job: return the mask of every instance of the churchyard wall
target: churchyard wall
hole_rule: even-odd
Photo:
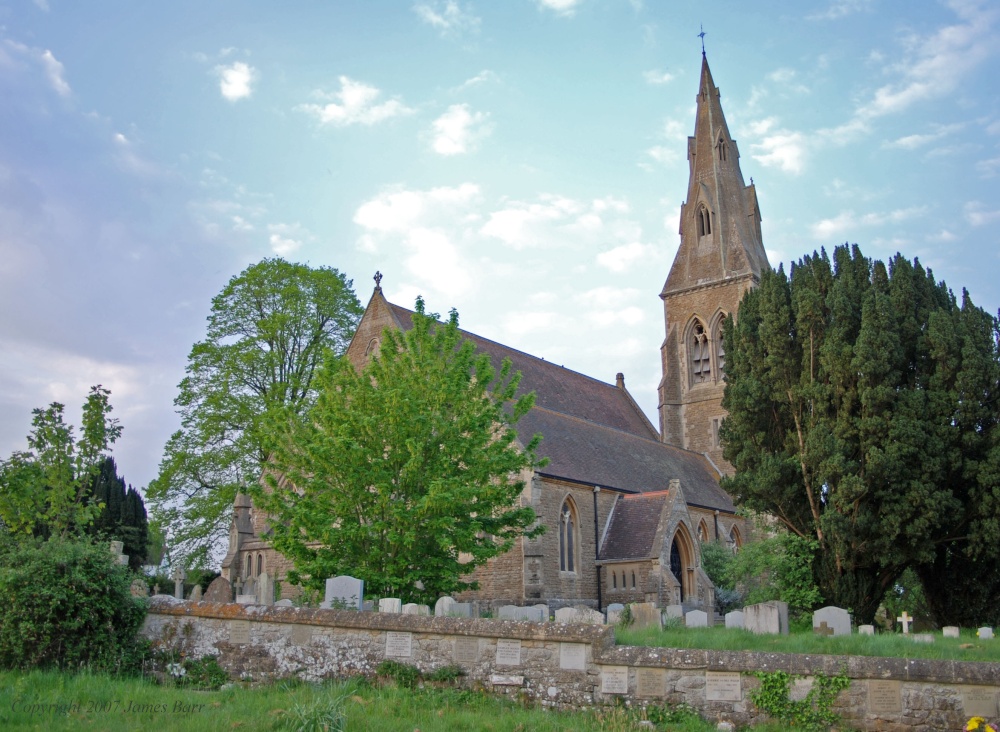
[[[805,678],[792,691],[804,695],[811,676],[846,674],[852,681],[833,706],[849,726],[864,730],[928,732],[961,728],[971,715],[996,716],[1000,681],[1000,664],[969,662],[615,646],[613,627],[293,608],[192,603],[161,596],[154,597],[142,632],[147,638],[196,658],[212,654],[234,678],[266,679],[293,676],[315,679],[371,674],[387,658],[428,671],[455,663],[467,671],[462,683],[529,698],[554,707],[582,707],[615,703],[618,698],[634,703],[688,703],[708,719],[748,724],[762,721],[747,694],[760,683],[753,673],[782,670]]]

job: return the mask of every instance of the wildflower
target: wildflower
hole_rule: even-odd
[[[976,716],[969,720],[964,728],[964,732],[972,732],[976,731],[983,732],[997,732],[997,729],[992,725],[987,722],[985,718]]]
[[[181,663],[171,663],[167,665],[167,672],[172,676],[178,679],[183,678],[186,674],[186,670]]]

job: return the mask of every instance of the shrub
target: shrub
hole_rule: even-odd
[[[416,687],[420,681],[422,677],[420,670],[414,666],[390,660],[385,660],[379,664],[376,670],[378,676],[392,679],[398,686],[411,689]]]
[[[84,667],[108,671],[132,670],[138,667],[143,646],[136,637],[146,613],[146,603],[130,594],[131,575],[127,568],[114,564],[107,546],[86,541],[54,538],[45,541],[31,539],[19,544],[7,541],[0,544],[0,617],[0,667],[9,669],[52,668],[70,669]]]

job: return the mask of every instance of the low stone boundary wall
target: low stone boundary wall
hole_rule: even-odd
[[[809,676],[846,674],[852,683],[833,706],[848,725],[865,730],[936,732],[961,729],[970,716],[997,716],[1000,687],[1000,663],[991,663],[616,646],[613,627],[293,608],[193,603],[157,595],[152,600],[142,634],[191,657],[214,655],[234,678],[264,679],[291,676],[314,679],[373,673],[384,659],[415,665],[425,672],[455,663],[466,671],[465,682],[503,693],[525,695],[552,707],[580,707],[611,703],[620,696],[634,703],[687,703],[708,719],[748,724],[762,720],[746,694],[759,683],[753,672],[781,670],[808,678],[793,689],[793,696],[807,692]]]

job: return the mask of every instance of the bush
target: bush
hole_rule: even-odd
[[[744,600],[748,605],[773,600],[785,601],[793,615],[806,613],[821,604],[823,599],[815,583],[812,570],[812,563],[819,546],[816,542],[785,531],[778,530],[768,537],[745,544],[735,556],[729,572],[737,590],[745,595]]]
[[[142,645],[136,637],[145,616],[146,603],[130,594],[131,575],[126,567],[114,564],[107,546],[94,544],[88,541],[53,538],[46,541],[31,539],[19,544],[6,540],[0,543],[0,629],[0,668],[14,669],[45,668],[74,669],[84,667],[107,671],[133,670],[139,666]]]

